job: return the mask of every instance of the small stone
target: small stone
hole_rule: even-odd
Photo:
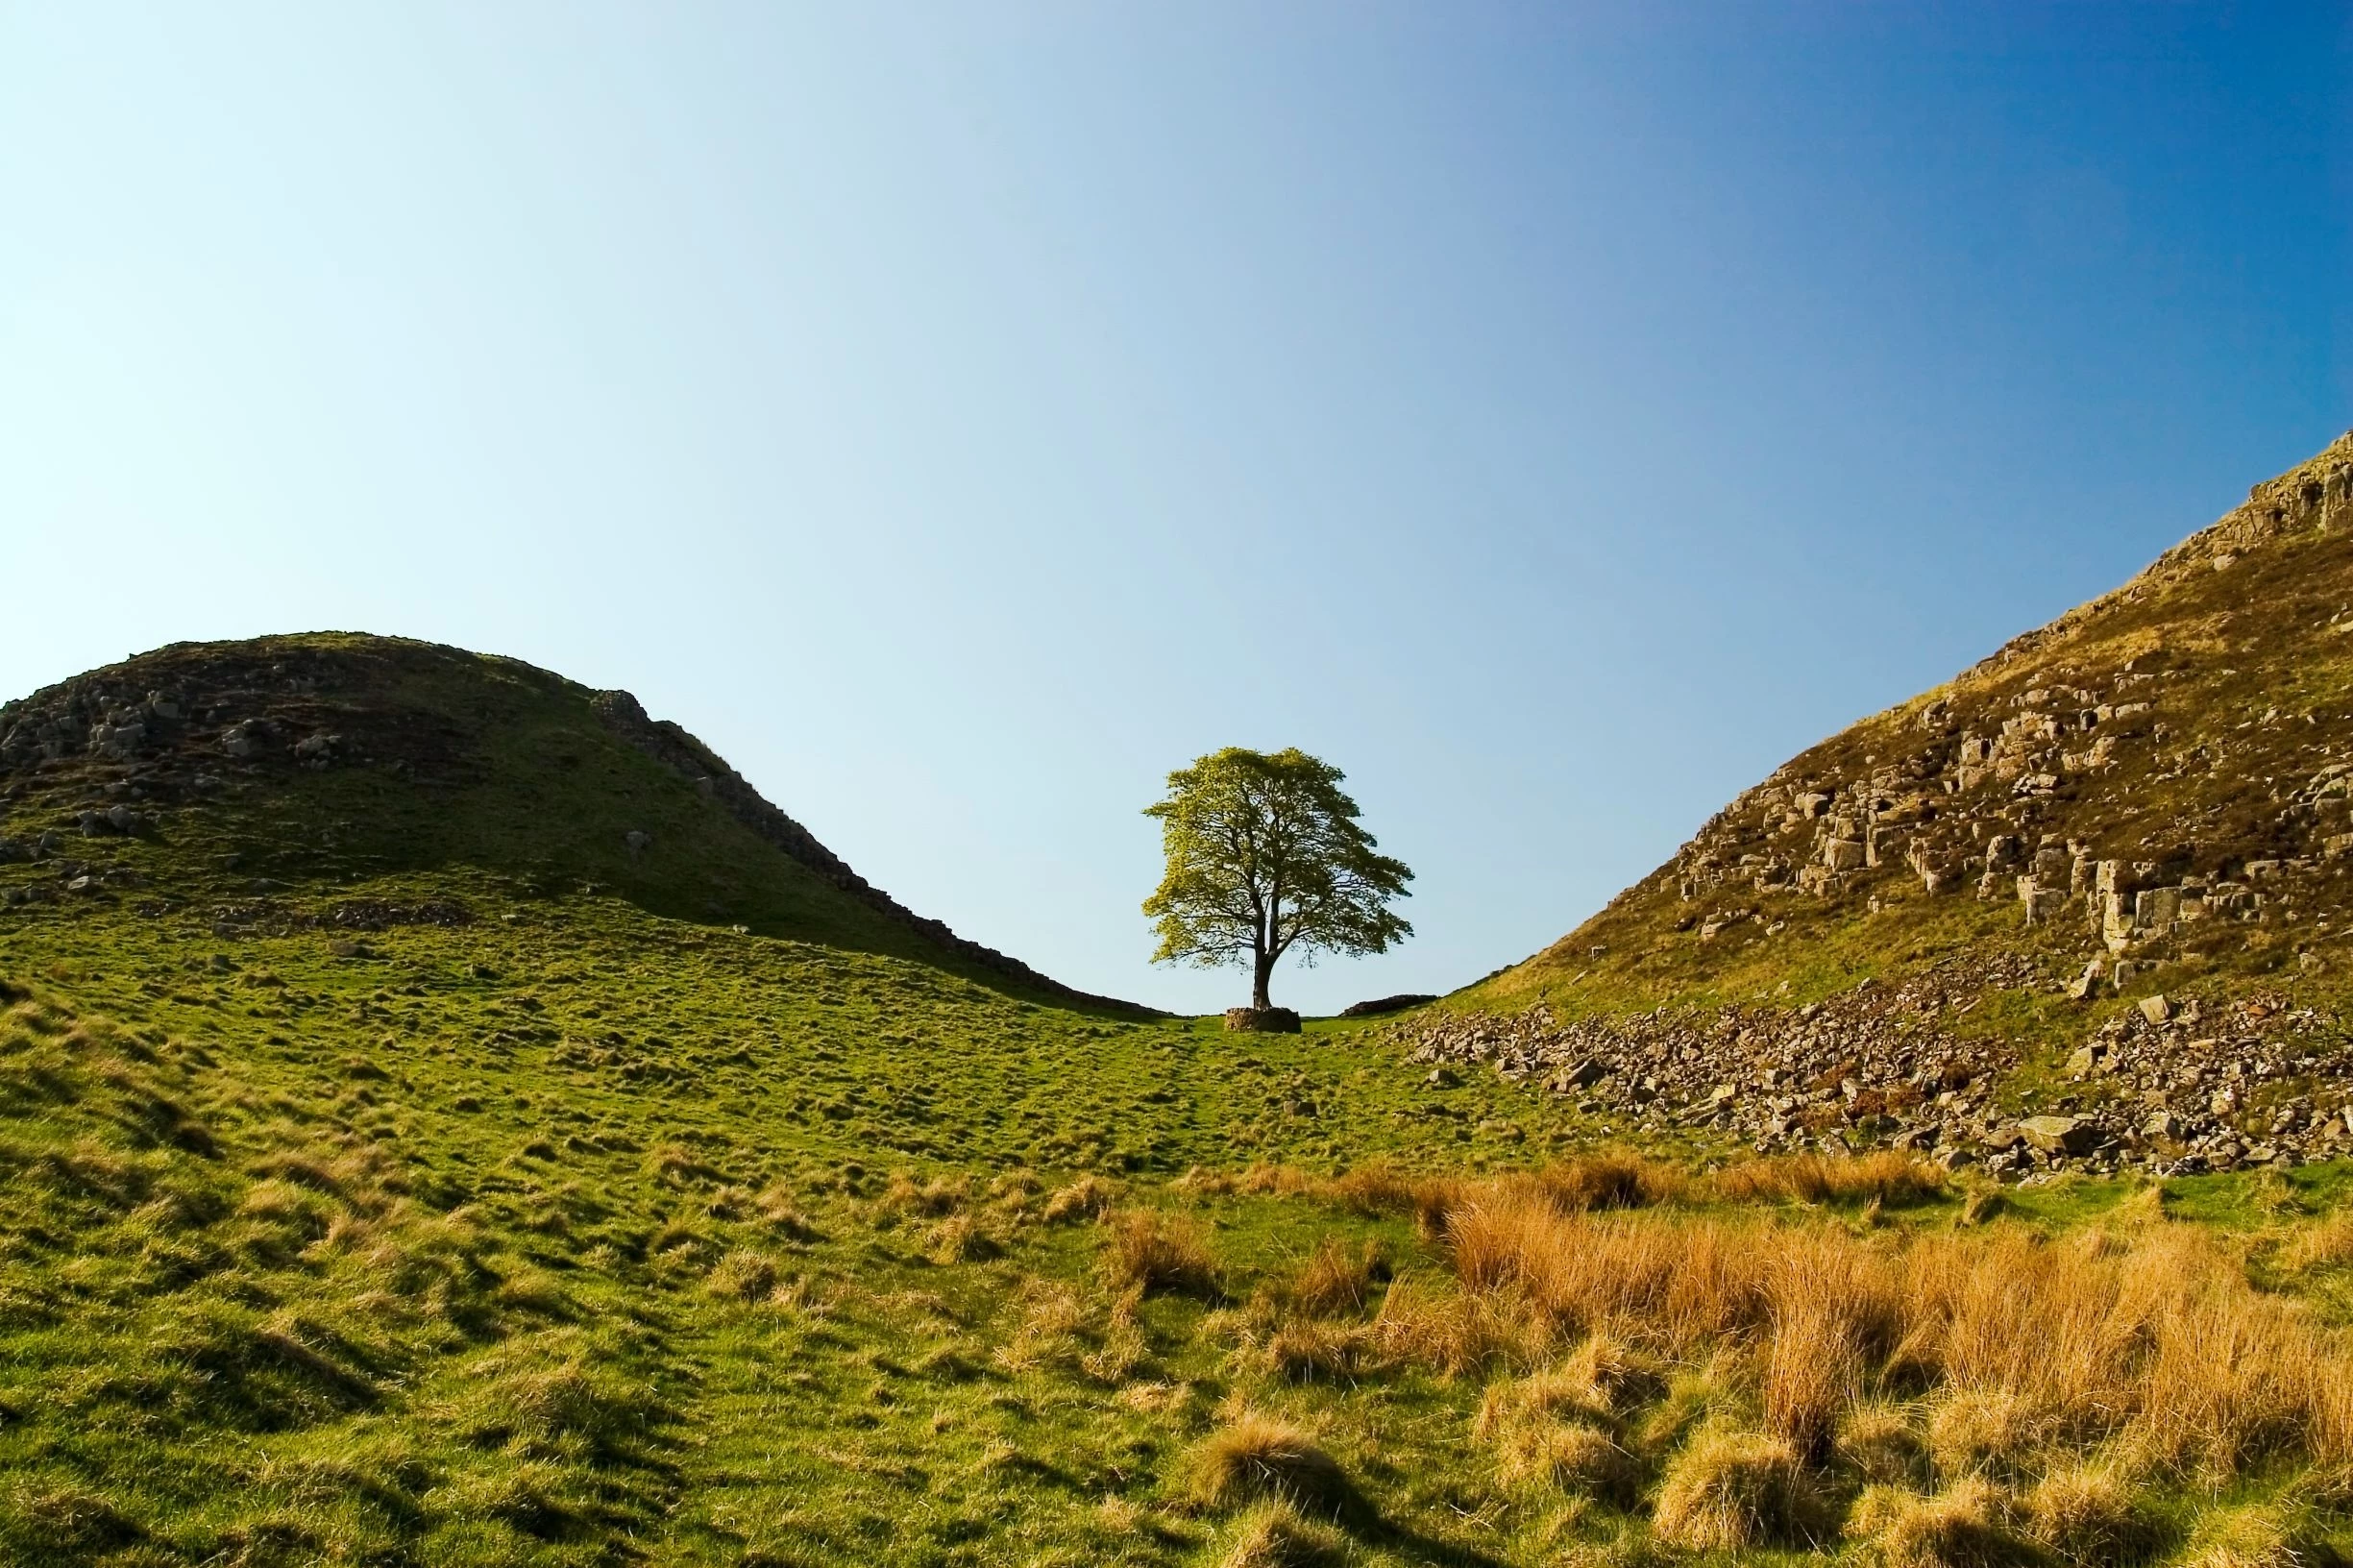
[[[220,735],[220,746],[225,754],[236,759],[249,759],[258,754],[270,738],[273,729],[266,720],[247,719],[228,727]]]
[[[2152,1025],[2162,1026],[2171,1019],[2173,1010],[2168,998],[2160,993],[2142,998],[2138,1004],[2139,1012]]]

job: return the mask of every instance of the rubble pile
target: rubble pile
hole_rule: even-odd
[[[1412,1062],[1433,1064],[1429,1087],[1445,1089],[1456,1066],[1474,1065],[1567,1099],[1621,1135],[1687,1132],[1743,1140],[1758,1153],[1855,1152],[1874,1146],[1916,1151],[1949,1168],[1973,1164],[2009,1177],[2061,1169],[2191,1174],[2259,1164],[2288,1165],[2353,1153],[2353,1052],[2337,1021],[2268,996],[2227,1005],[2147,996],[2099,1026],[2062,1066],[2029,1062],[1998,1034],[1971,1032],[1967,1020],[1989,993],[2051,985],[2021,960],[1957,965],[1894,986],[1872,983],[1808,1006],[1663,1010],[1620,1018],[1559,1020],[1543,1005],[1513,1015],[1445,1015],[1402,1026]]]

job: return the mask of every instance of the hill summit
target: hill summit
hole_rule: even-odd
[[[135,887],[223,901],[226,923],[252,915],[242,901],[294,885],[463,867],[544,891],[602,888],[657,914],[929,962],[1063,1003],[1127,1005],[1079,993],[905,907],[870,883],[679,724],[652,720],[627,691],[596,691],[522,662],[402,638],[326,633],[165,647],[0,705],[0,860],[48,860],[56,875],[5,890],[15,899],[101,896]]]
[[[2344,1146],[2348,1064],[2328,1048],[2353,946],[2353,434],[2348,434],[2108,594],[2018,638],[1957,677],[1804,750],[1713,816],[1677,855],[1552,947],[1471,991],[1459,1003],[1483,1016],[1430,1032],[1430,1053],[1492,1058],[1614,1116],[1734,1131],[1765,1146],[1882,1138],[2004,1164],[2145,1162],[2179,1169],[2298,1158]]]

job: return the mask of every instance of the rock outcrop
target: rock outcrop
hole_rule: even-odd
[[[1863,722],[1793,759],[1706,821],[1676,857],[1547,951],[1469,992],[1470,1009],[1423,1025],[1415,1040],[1433,1059],[1492,1061],[1540,1082],[1587,1070],[1596,1082],[1564,1090],[1637,1125],[1682,1117],[1771,1146],[1885,1138],[1998,1164],[2145,1163],[2183,1169],[2331,1151],[2344,1133],[2341,992],[2353,961],[2353,434],[2349,434],[2113,592],[2017,639],[1948,685]],[[1994,994],[2069,998],[2079,1010],[2053,1060],[2048,1019],[1949,1029],[1960,1009]],[[1878,996],[1826,998],[1809,1017],[1782,1000],[1839,975],[1877,977]],[[1995,1087],[2022,1066],[2064,1079],[2037,1104],[2014,1103]],[[2071,1052],[2089,1066],[2071,1080],[2060,1070]],[[2062,1131],[2036,1113],[2081,1122]]]

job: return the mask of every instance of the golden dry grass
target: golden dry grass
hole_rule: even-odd
[[[1406,1275],[1391,1285],[1372,1324],[1372,1339],[1385,1359],[1431,1366],[1449,1376],[1460,1376],[1499,1366],[1527,1366],[1537,1359],[1550,1337],[1515,1299],[1491,1293],[1465,1294],[1437,1288],[1415,1277]]]
[[[1360,1326],[1336,1324],[1311,1317],[1291,1319],[1278,1326],[1266,1339],[1263,1349],[1267,1363],[1277,1375],[1294,1382],[1343,1379],[1354,1375],[1364,1362],[1372,1341],[1368,1331]]]
[[[1812,1203],[1870,1199],[1892,1205],[1943,1193],[1949,1185],[1944,1173],[1931,1164],[1894,1151],[1878,1151],[1860,1156],[1839,1158],[1803,1154],[1743,1162],[1718,1172],[1705,1184],[1714,1196],[1729,1201],[1757,1202],[1795,1200]]]
[[[1515,1427],[1582,1421],[1605,1429],[1611,1423],[1611,1410],[1597,1399],[1590,1383],[1567,1368],[1549,1368],[1519,1379],[1505,1380],[1488,1385],[1474,1424],[1474,1434],[1483,1441],[1497,1441]]]
[[[1497,1475],[1506,1484],[1539,1485],[1566,1492],[1601,1498],[1624,1505],[1632,1501],[1641,1474],[1636,1458],[1605,1430],[1578,1424],[1532,1425],[1510,1428],[1497,1442]]]
[[[1597,1384],[1588,1357],[1562,1365],[1488,1386],[1474,1426],[1475,1436],[1495,1450],[1497,1476],[1507,1484],[1539,1486],[1630,1504],[1641,1479],[1639,1461],[1616,1437],[1608,1389]]]
[[[1109,1211],[1117,1198],[1117,1189],[1113,1184],[1091,1173],[1084,1175],[1051,1194],[1041,1213],[1045,1223],[1058,1224],[1098,1218]]]
[[[2353,1213],[2340,1213],[2296,1233],[2283,1250],[2283,1262],[2288,1267],[2300,1271],[2342,1266],[2353,1263]]]
[[[1909,1409],[1885,1404],[1863,1404],[1846,1410],[1839,1422],[1835,1443],[1837,1460],[1867,1482],[1879,1485],[1916,1485],[1927,1480],[1928,1451]]]
[[[1537,1172],[1532,1180],[1538,1190],[1565,1212],[1645,1208],[1681,1200],[1691,1193],[1691,1184],[1678,1168],[1632,1153],[1611,1151],[1556,1163]]]
[[[1657,1492],[1654,1523],[1658,1535],[1671,1544],[1700,1552],[1733,1552],[1765,1545],[1803,1547],[1819,1544],[1827,1531],[1827,1513],[1817,1486],[1795,1448],[1786,1439],[1763,1433],[1724,1430],[1703,1430],[1671,1461]]]
[[[2353,1344],[2293,1299],[2254,1290],[2237,1255],[2202,1230],[2158,1222],[2049,1241],[2008,1225],[1976,1232],[1854,1235],[1842,1226],[1760,1215],[1572,1211],[1523,1178],[1470,1188],[1448,1216],[1444,1245],[1460,1291],[1394,1287],[1379,1320],[1388,1349],[1455,1374],[1488,1364],[1540,1365],[1553,1346],[1592,1336],[1687,1365],[1728,1348],[1761,1424],[1810,1466],[1827,1462],[1854,1410],[1900,1393],[1921,1401],[1926,1447],[1941,1473],[2039,1474],[2051,1460],[2116,1439],[2177,1473],[2226,1474],[2273,1456],[2341,1466],[2353,1461]],[[1910,1462],[1868,1461],[1893,1480]]]
[[[1201,1226],[1190,1218],[1151,1210],[1128,1210],[1105,1215],[1104,1271],[1115,1289],[1173,1292],[1209,1297],[1218,1294],[1220,1272]]]
[[[1333,1516],[1358,1506],[1357,1492],[1338,1463],[1299,1428],[1270,1416],[1244,1409],[1202,1441],[1192,1457],[1191,1489],[1194,1500],[1211,1507],[1227,1507],[1272,1499],[1302,1507],[1321,1516]]]
[[[1848,1534],[1869,1542],[1873,1556],[1886,1568],[1999,1568],[2033,1562],[2036,1553],[2009,1528],[2010,1499],[1983,1477],[1969,1475],[1935,1496],[1920,1496],[1890,1488],[1874,1488],[1859,1499],[1849,1520]]]
[[[1387,1268],[1378,1245],[1369,1241],[1352,1248],[1336,1237],[1328,1237],[1300,1268],[1290,1285],[1289,1298],[1297,1310],[1311,1316],[1324,1317],[1357,1314],[1369,1305],[1377,1282],[1386,1276]]]
[[[2111,1460],[2062,1465],[2050,1471],[2025,1496],[2022,1507],[2029,1535],[2063,1561],[2087,1567],[2097,1564],[2124,1565],[2146,1560],[2161,1543],[2160,1526],[2123,1466]]]

